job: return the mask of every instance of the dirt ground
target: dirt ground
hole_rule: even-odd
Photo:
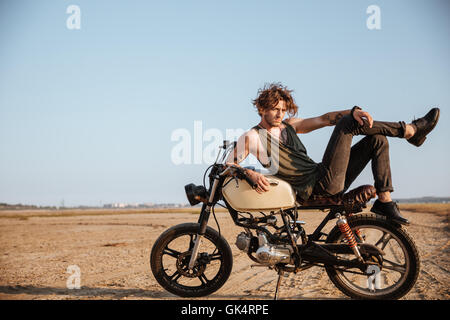
[[[197,221],[197,215],[190,213],[126,213],[107,215],[36,216],[32,211],[25,212],[0,213],[0,299],[180,299],[161,288],[152,275],[149,265],[149,255],[154,241],[166,229],[177,224]],[[406,229],[416,242],[421,258],[421,270],[416,286],[402,299],[415,300],[446,300],[450,298],[450,247],[448,215],[403,211],[404,215],[412,222]],[[259,267],[250,267],[254,263],[234,245],[236,236],[243,230],[235,226],[227,213],[217,213],[222,232],[232,248],[234,259],[233,270],[226,284],[206,299],[273,299],[277,276],[275,271]],[[332,285],[323,269],[315,267],[283,279],[280,289],[280,299],[349,299]],[[318,212],[301,212],[300,219],[306,221],[305,230],[310,234],[324,217],[326,213]],[[67,289],[67,282],[75,264],[80,270],[80,289]],[[209,225],[216,229],[215,221],[211,217]]]

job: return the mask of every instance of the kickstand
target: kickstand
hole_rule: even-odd
[[[278,293],[281,282],[282,277],[284,273],[282,270],[279,270],[278,273],[278,278],[276,288],[274,299],[274,300],[278,300]]]

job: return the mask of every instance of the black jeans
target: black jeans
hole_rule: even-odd
[[[329,196],[337,194],[341,192],[345,192],[370,161],[374,178],[374,185],[378,193],[388,191],[393,192],[389,154],[389,145],[386,136],[403,138],[406,126],[405,122],[388,122],[374,121],[371,129],[366,122],[363,127],[350,115],[346,115],[340,119],[336,125],[328,144],[321,163],[319,164],[320,172],[319,180],[317,181],[313,190],[313,194]],[[352,138],[356,135],[367,135],[361,140],[352,147]]]

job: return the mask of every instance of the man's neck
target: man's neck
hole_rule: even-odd
[[[285,126],[281,124],[280,126],[272,126],[266,122],[265,121],[261,121],[258,125],[264,129],[265,129],[269,132],[280,132],[283,128]]]

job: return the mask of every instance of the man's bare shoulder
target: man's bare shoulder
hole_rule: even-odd
[[[257,142],[259,137],[257,130],[255,128],[251,128],[245,132],[239,137],[238,141],[242,143],[243,142],[245,141],[253,143]]]
[[[304,119],[296,117],[291,117],[293,118],[288,118],[284,121],[291,125],[295,124],[296,123],[300,122]]]
[[[292,126],[296,132],[299,130],[299,127],[303,120],[302,118],[296,118],[292,117],[294,118],[289,118],[285,120],[285,122]]]

